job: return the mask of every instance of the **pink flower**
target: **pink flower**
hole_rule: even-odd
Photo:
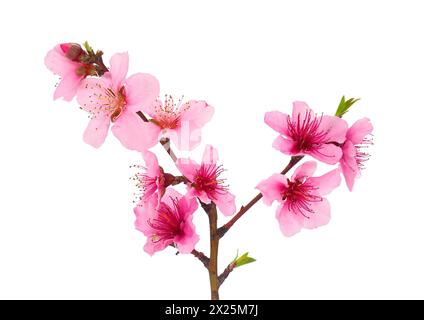
[[[286,236],[291,236],[299,232],[302,228],[312,229],[327,224],[330,219],[330,205],[327,199],[323,197],[339,185],[341,181],[339,169],[335,169],[319,177],[311,177],[316,169],[316,162],[310,161],[304,163],[296,169],[290,180],[283,175],[279,174],[275,174],[259,183],[257,187],[261,192],[263,196],[263,200],[266,205],[271,205],[274,200],[278,201],[280,205],[277,209],[276,214],[282,233]]]
[[[137,173],[133,179],[137,181],[137,186],[140,190],[140,196],[141,204],[145,203],[148,200],[158,191],[158,196],[157,198],[159,202],[165,192],[166,185],[170,184],[174,178],[173,176],[167,173],[164,173],[163,169],[159,166],[157,158],[155,154],[147,150],[143,155],[145,163],[145,167],[137,166],[145,172]]]
[[[354,182],[355,178],[359,177],[361,171],[364,167],[364,162],[368,160],[369,156],[364,150],[368,145],[372,144],[372,140],[367,137],[373,130],[373,126],[368,118],[364,118],[355,122],[348,130],[346,136],[346,140],[342,146],[343,156],[340,160],[340,165],[347,185],[349,190],[353,191]]]
[[[79,62],[78,58],[83,52],[82,48],[77,44],[71,43],[58,44],[54,49],[53,49],[48,52],[45,58],[45,66],[53,72],[62,78],[54,93],[54,100],[63,97],[64,100],[71,101],[76,94],[78,88],[82,80],[88,75],[92,74],[93,70],[92,66]]]
[[[198,164],[190,159],[178,159],[176,164],[181,173],[190,181],[187,185],[188,191],[187,196],[191,198],[197,197],[204,203],[208,204],[212,201],[214,202],[222,213],[227,216],[234,214],[236,209],[235,204],[235,197],[228,190],[228,186],[224,184],[226,179],[220,178],[221,173],[225,170],[221,166],[217,165],[218,157],[218,153],[216,149],[209,145],[207,145],[204,152],[201,165]]]
[[[138,140],[148,137],[149,140],[157,142],[163,137],[169,137],[176,145],[179,150],[192,150],[201,142],[201,129],[211,118],[214,112],[214,108],[210,106],[204,101],[199,101],[191,100],[182,104],[180,100],[177,105],[171,96],[166,96],[163,104],[159,99],[152,104],[143,106],[142,110],[152,118],[149,123],[152,125],[142,127],[137,130],[130,128],[121,128],[122,131],[128,131],[127,135],[131,135],[136,136]],[[141,118],[137,121],[141,123]]]
[[[156,125],[143,122],[136,114],[142,106],[151,104],[155,99],[159,93],[159,84],[156,78],[149,74],[141,73],[137,73],[126,79],[129,59],[127,53],[119,53],[111,57],[110,64],[110,72],[106,72],[101,78],[88,78],[83,81],[77,93],[77,99],[82,108],[91,114],[91,119],[84,134],[84,141],[96,148],[101,146],[106,138],[111,121],[113,124],[112,131],[122,144],[129,149],[143,151],[154,145],[154,141],[148,136],[140,136],[133,133],[138,132],[140,126],[144,131]]]
[[[294,156],[297,155],[309,155],[323,162],[330,164],[336,164],[340,159],[342,155],[342,150],[337,144],[344,143],[347,129],[347,124],[344,120],[337,117],[324,115],[318,116],[303,102],[294,102],[293,107],[292,116],[277,111],[267,112],[265,115],[265,123],[281,134],[273,143],[273,147],[285,154]]]
[[[168,246],[172,244],[176,246],[180,253],[190,253],[194,248],[199,239],[192,221],[192,217],[198,206],[196,199],[190,199],[180,194],[172,188],[168,188],[158,207],[157,193],[155,194],[142,206],[137,206],[134,210],[136,217],[135,227],[147,237],[147,241],[143,249],[151,255],[166,248]]]

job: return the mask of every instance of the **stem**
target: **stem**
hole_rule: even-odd
[[[210,259],[202,252],[200,252],[194,249],[191,253],[192,255],[200,260],[207,269],[209,269],[209,263]]]
[[[219,285],[217,269],[218,259],[219,237],[217,233],[217,212],[216,205],[212,202],[209,204],[205,204],[201,202],[203,209],[208,213],[210,230],[210,256],[209,267],[208,269],[209,273],[211,296],[211,300],[219,300]]]
[[[237,214],[228,222],[224,225],[219,228],[218,230],[218,234],[221,239],[241,217],[252,207],[262,198],[262,193],[258,193],[246,206],[242,206]],[[285,174],[293,168],[303,157],[304,156],[292,156],[289,163],[287,165],[281,172],[281,174]]]
[[[231,262],[221,274],[220,274],[218,278],[219,286],[220,287],[224,282],[229,275],[234,269],[235,267],[235,263],[233,262]]]

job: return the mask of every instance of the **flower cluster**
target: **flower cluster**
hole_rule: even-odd
[[[318,164],[314,161],[308,161],[298,167],[290,180],[284,174],[275,174],[259,183],[257,188],[261,191],[265,205],[270,205],[275,201],[280,203],[276,215],[283,235],[290,236],[298,232],[303,228],[313,228],[327,224],[330,219],[330,206],[328,200],[323,197],[341,184],[340,169],[348,187],[352,192],[355,178],[360,177],[360,172],[364,167],[364,161],[368,160],[369,154],[363,149],[372,143],[370,136],[373,129],[369,119],[365,118],[358,120],[349,129],[347,122],[339,117],[326,115],[317,115],[306,103],[297,101],[293,103],[292,116],[277,111],[267,112],[265,116],[265,123],[280,134],[273,143],[274,148],[285,154],[293,156],[302,156],[309,155],[324,163],[332,165],[339,164],[337,168],[319,177],[312,177]]]
[[[342,174],[348,188],[352,192],[355,181],[360,175],[369,156],[367,149],[372,143],[371,134],[374,128],[368,118],[359,119],[350,127],[342,117],[357,100],[343,98],[334,116],[315,113],[305,102],[294,102],[291,115],[276,111],[266,112],[264,122],[279,134],[272,144],[274,148],[291,157],[288,166],[280,173],[275,173],[255,186],[261,192],[245,206],[241,206],[236,215],[235,196],[231,193],[224,175],[225,170],[218,160],[218,150],[207,144],[200,164],[190,158],[179,158],[171,148],[171,144],[180,150],[192,150],[201,144],[201,129],[213,118],[214,108],[203,100],[176,100],[170,95],[164,94],[161,99],[159,80],[149,73],[136,73],[128,77],[129,63],[129,53],[117,53],[112,56],[108,67],[103,63],[103,51],[95,51],[86,43],[82,46],[75,43],[65,43],[57,45],[46,54],[45,63],[50,70],[61,77],[54,94],[54,99],[61,98],[69,102],[75,97],[81,109],[88,113],[90,120],[83,136],[83,141],[98,149],[104,142],[110,130],[125,148],[139,152],[144,160],[144,165],[135,165],[140,170],[132,177],[139,191],[134,210],[136,218],[135,225],[146,237],[145,251],[151,255],[170,246],[175,247],[180,253],[193,255],[200,260],[209,271],[212,299],[218,299],[218,288],[234,268],[255,261],[246,253],[234,259],[218,278],[217,267],[219,239],[260,199],[269,206],[276,201],[279,205],[275,214],[282,233],[286,236],[291,236],[299,232],[302,228],[311,229],[327,224],[331,216],[330,204],[325,196],[340,185]],[[210,258],[194,248],[200,239],[192,219],[200,206],[206,212],[209,218],[211,249]],[[179,173],[175,174],[165,171],[152,149],[158,142],[162,145],[175,163]],[[317,166],[317,161],[309,160],[299,165],[289,179],[286,175],[303,157],[310,157],[334,168],[319,176],[314,176]],[[217,209],[226,217],[234,215],[224,226],[217,227]],[[185,186],[178,193],[179,183]]]

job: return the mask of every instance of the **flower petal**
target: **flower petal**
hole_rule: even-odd
[[[276,213],[276,217],[279,222],[280,229],[283,234],[284,235],[288,237],[292,236],[300,231],[302,227],[302,221],[300,217],[289,210],[287,203],[284,203],[278,207]]]
[[[203,155],[202,162],[202,164],[216,164],[218,160],[218,151],[214,147],[210,145],[206,145],[205,148]]]
[[[48,52],[44,60],[46,67],[54,73],[59,75],[63,77],[71,72],[75,72],[80,64],[76,62],[72,61],[66,57],[61,48],[59,44],[56,47]]]
[[[292,180],[301,180],[305,178],[312,177],[316,169],[317,165],[318,164],[314,161],[308,161],[297,167],[292,176]]]
[[[144,158],[146,168],[146,172],[149,177],[159,177],[161,174],[158,162],[158,160],[155,154],[149,151],[146,151],[143,155],[143,160]]]
[[[354,123],[348,130],[346,138],[351,141],[354,145],[359,144],[360,144],[365,137],[366,136],[372,133],[373,129],[373,127],[370,121],[370,119],[366,118],[362,118]]]
[[[290,155],[296,155],[299,154],[295,152],[295,142],[291,140],[285,138],[281,136],[278,136],[274,141],[272,146],[276,149],[285,154]]]
[[[286,189],[287,185],[287,179],[284,175],[280,174],[274,174],[270,177],[260,182],[256,187],[262,193],[263,197],[263,201],[266,205],[270,206],[274,200],[282,201],[282,192]]]
[[[319,128],[320,131],[327,132],[326,137],[328,142],[333,142],[342,143],[346,140],[346,136],[348,125],[345,120],[338,117],[325,115],[326,116],[322,116]]]
[[[194,180],[195,174],[196,176],[196,171],[200,169],[200,165],[198,164],[194,161],[188,158],[179,158],[181,159],[177,159],[176,164],[177,167],[182,174],[191,181]]]
[[[70,72],[64,76],[58,85],[54,93],[54,100],[59,99],[57,98],[63,97],[63,99],[67,101],[71,101],[74,98],[81,83],[82,77],[77,75],[74,71]]]
[[[190,121],[181,122],[181,126],[175,129],[168,130],[169,137],[179,150],[186,150],[191,151],[199,145],[201,141],[201,128],[194,126]]]
[[[104,105],[105,100],[104,99],[107,95],[107,89],[112,87],[112,81],[111,83],[110,73],[106,73],[100,78],[87,78],[82,81],[77,91],[77,101],[84,110],[91,113],[96,115],[100,113],[105,114],[109,114]]]
[[[307,152],[304,152],[310,155],[316,159],[328,164],[332,164],[331,165],[335,164],[339,161],[342,156],[342,152],[341,148],[333,144],[322,144],[317,148]]]
[[[312,109],[304,102],[300,101],[295,101],[294,103],[293,101],[292,119],[290,120],[296,123],[299,121],[299,122],[303,122],[303,121],[306,117],[308,113],[313,113]]]
[[[144,247],[144,251],[150,255],[152,256],[157,252],[161,251],[168,247],[173,241],[172,239],[155,241],[154,236],[151,236],[147,238],[146,243]]]
[[[304,218],[303,223],[304,228],[311,229],[328,224],[330,220],[331,216],[331,210],[329,202],[326,198],[322,198],[322,201],[316,202],[312,202],[310,207],[314,212],[309,214],[309,218]]]
[[[191,126],[196,127],[194,128],[199,128],[203,127],[206,123],[210,121],[214,113],[214,109],[212,106],[208,105],[206,101],[189,100],[191,101],[186,102],[181,109],[181,122],[189,121]]]
[[[340,184],[341,183],[340,170],[337,168],[319,177],[312,177],[308,179],[308,182],[317,187],[318,187],[318,192],[321,196],[329,194],[333,189],[337,188]]]
[[[119,91],[119,90],[122,85],[122,83],[126,76],[128,71],[129,59],[128,53],[126,52],[124,53],[118,53],[113,55],[110,60],[110,70],[113,87],[114,90]]]
[[[100,115],[91,119],[84,133],[83,138],[84,142],[98,149],[104,142],[106,138],[110,124],[110,119],[106,116]]]
[[[153,76],[149,74],[143,73],[137,73],[128,78],[125,83],[126,93],[127,108],[134,112],[142,110],[145,111],[147,106],[153,103],[159,94],[160,87],[157,79]]]
[[[200,239],[198,235],[196,234],[195,227],[192,221],[192,215],[186,219],[184,225],[182,235],[180,235],[176,236],[175,240],[176,246],[179,252],[183,254],[187,254],[192,252],[199,240]]]
[[[235,200],[235,196],[232,194],[228,192],[219,195],[214,201],[219,210],[226,216],[230,216],[234,214],[236,210]]]
[[[282,113],[278,111],[273,111],[265,113],[264,122],[270,127],[276,131],[286,136],[288,136],[288,115],[284,113]]]
[[[134,114],[127,112],[121,115],[117,120],[113,126],[112,131],[115,135],[125,147],[131,150],[135,150],[140,152],[144,152],[158,143],[159,136],[161,129],[156,125],[150,122],[144,122],[141,118]]]
[[[340,166],[346,182],[346,185],[351,192],[353,189],[355,178],[358,176],[359,170],[355,157],[356,149],[351,141],[347,140],[343,146],[343,156],[340,162]]]

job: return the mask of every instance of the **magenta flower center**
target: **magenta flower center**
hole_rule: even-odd
[[[225,179],[219,177],[224,171],[223,167],[215,164],[202,164],[200,168],[196,172],[196,174],[192,185],[196,190],[205,192],[210,200],[216,200],[218,196],[223,194],[227,192],[228,186],[224,184]]]
[[[311,208],[311,203],[322,201],[322,197],[316,194],[317,187],[316,187],[305,181],[300,180],[296,179],[295,181],[288,180],[288,185],[282,194],[282,199],[286,201],[287,204],[290,211],[296,214],[300,214],[308,218],[310,214],[315,212]]]
[[[173,240],[175,237],[183,234],[184,220],[183,214],[181,213],[179,208],[177,199],[172,199],[173,203],[172,208],[165,203],[161,203],[157,211],[157,215],[154,219],[150,219],[147,221],[150,226],[154,231],[154,235],[152,237],[152,241],[155,242]]]
[[[299,113],[296,120],[289,117],[287,118],[288,128],[288,133],[290,137],[295,143],[295,151],[299,152],[310,151],[319,148],[322,144],[327,143],[327,132],[320,129],[320,125],[322,121],[322,117],[317,117],[312,111],[308,110],[302,121]]]
[[[175,129],[180,127],[181,123],[181,113],[189,108],[188,104],[181,105],[182,99],[179,100],[177,105],[173,100],[172,96],[165,95],[165,99],[163,104],[158,104],[155,108],[154,112],[153,121],[155,123],[163,129]]]

